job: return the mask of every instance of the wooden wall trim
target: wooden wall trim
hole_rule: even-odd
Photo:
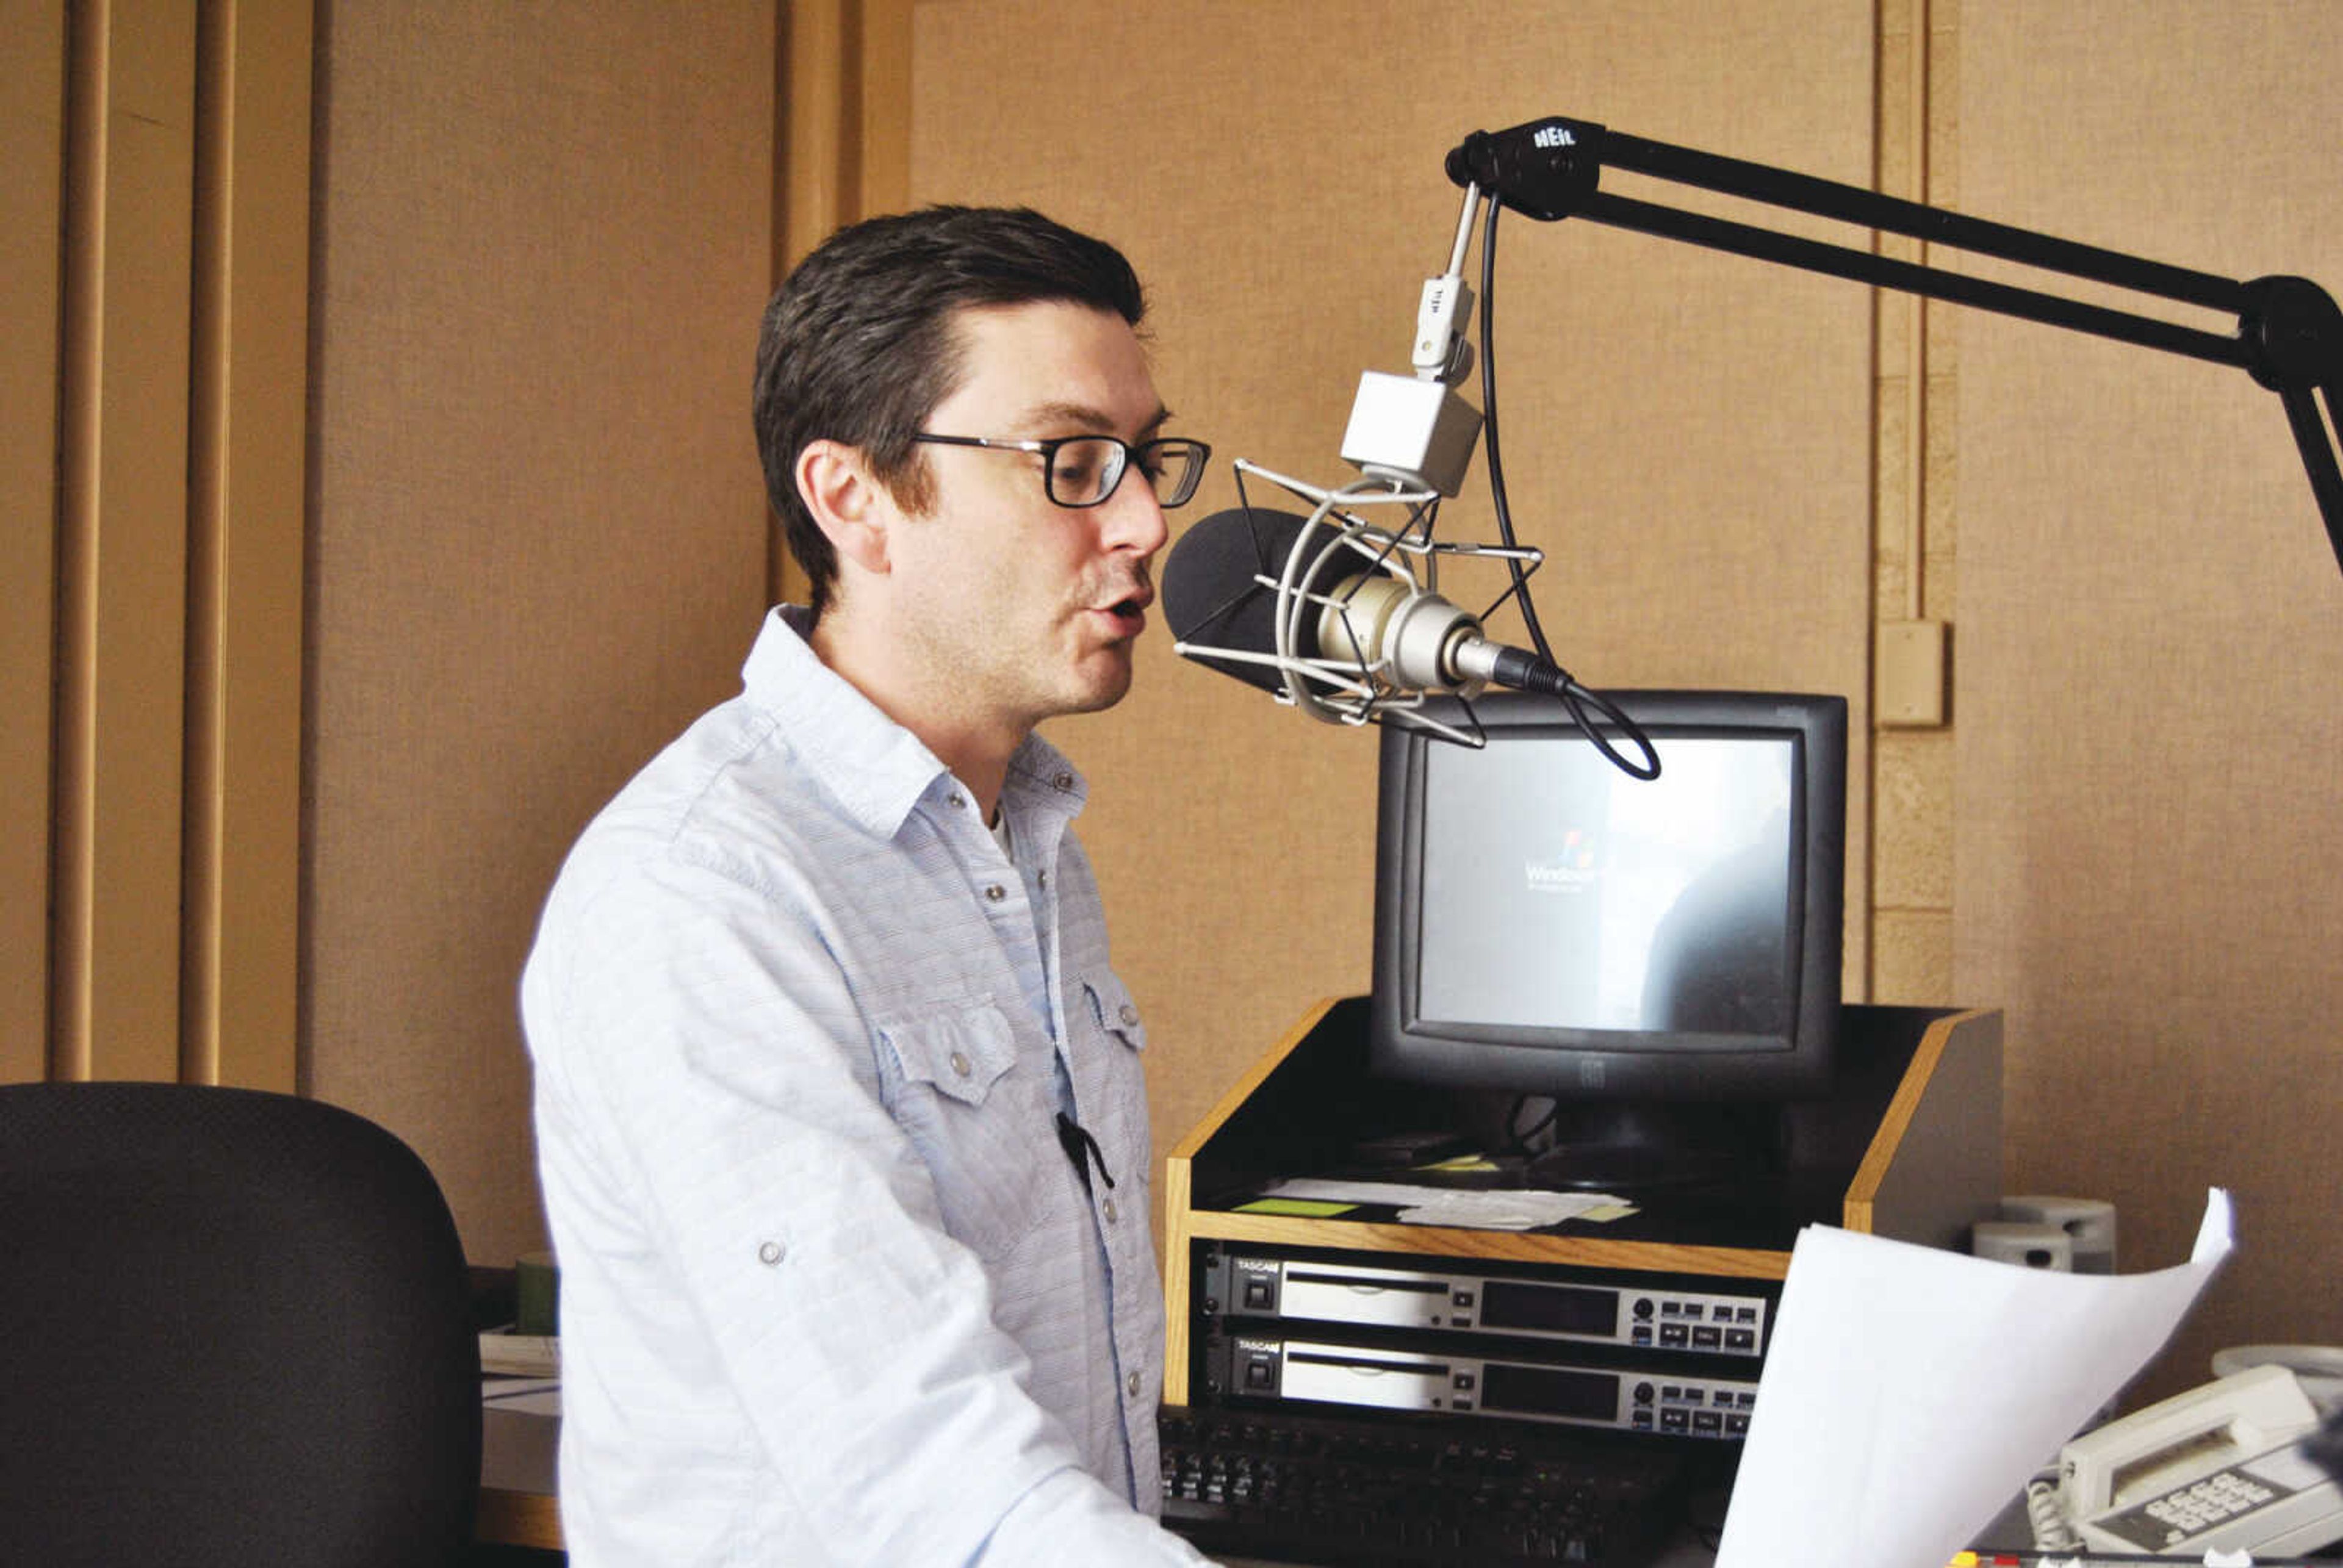
[[[9,413],[0,423],[0,580],[12,586],[5,615],[0,615],[0,1082],[39,1079],[45,1071],[49,1030],[48,931],[52,737],[59,254],[66,67],[65,0],[7,0],[0,8],[0,403]]]
[[[774,277],[777,282],[822,236],[844,220],[858,145],[850,120],[850,77],[854,64],[855,0],[798,0],[785,6],[778,135]]]
[[[826,236],[849,222],[905,206],[910,190],[912,0],[800,0],[785,7],[779,77],[773,277],[775,284]],[[808,586],[779,540],[777,526],[769,574],[773,599],[803,602]]]
[[[900,210],[910,203],[913,0],[863,0],[856,74],[860,144],[857,179],[857,216]]]
[[[912,0],[803,0],[787,6],[780,75],[780,155],[777,161],[775,281],[834,228],[859,218],[900,208],[909,199]]]
[[[309,237],[312,7],[306,0],[220,0],[204,7],[200,69],[189,547],[188,728],[182,1073],[192,1081],[291,1091],[297,1083]]]
[[[73,11],[67,176],[61,459],[52,1073],[59,1077],[176,1078],[178,1050],[179,899],[191,215],[196,25],[193,8],[150,0],[89,1]]]
[[[7,1075],[224,1081],[289,1091],[296,1087],[309,171],[310,5],[293,0],[84,0],[64,7],[62,178],[47,232],[63,259],[42,298],[60,325],[49,375],[56,410],[55,554],[35,581],[55,583],[54,651],[10,656],[10,709],[32,709],[35,681],[55,691],[48,762],[48,922],[31,945],[42,954],[45,1048],[13,1048]]]
[[[1928,649],[1948,650],[1952,638],[1955,477],[1949,414],[1955,393],[1952,320],[1959,311],[1936,308],[1919,296],[1883,289],[1875,293],[1873,619],[1866,819],[1849,826],[1866,839],[1868,886],[1860,929],[1849,929],[1848,994],[1878,1002],[1943,1004],[1951,997],[1953,754],[1949,683],[1940,678],[1936,718],[1919,717],[1891,697],[1914,687]],[[1884,193],[1940,206],[1956,205],[1951,156],[1957,123],[1950,113],[1959,7],[1949,0],[1876,0],[1877,72],[1875,186]],[[1925,243],[1881,233],[1875,240],[1881,254],[1917,263],[1932,259]]]

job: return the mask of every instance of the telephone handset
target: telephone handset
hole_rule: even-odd
[[[2189,1391],[2077,1438],[2060,1452],[2058,1502],[2068,1525],[2091,1547],[2112,1552],[2190,1554],[2242,1549],[2275,1555],[2303,1554],[2343,1535],[2343,1490],[2301,1450],[2301,1440],[2318,1430],[2319,1417],[2292,1373],[2281,1365],[2263,1364]]]

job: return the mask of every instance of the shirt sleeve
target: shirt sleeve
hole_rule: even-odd
[[[1208,1562],[1183,1540],[1121,1503],[1081,1472],[1060,1470],[1037,1486],[1004,1518],[985,1547],[977,1568],[1088,1568],[1091,1563],[1197,1564]]]
[[[605,1208],[616,1208],[681,1304],[664,1320],[695,1324],[692,1341],[655,1351],[729,1392],[786,1493],[785,1505],[840,1562],[1174,1563],[1202,1560],[1081,1469],[1069,1434],[1025,1393],[1026,1357],[992,1322],[989,1279],[975,1253],[946,1233],[932,1177],[880,1101],[878,1070],[850,988],[814,918],[769,889],[715,867],[669,860],[608,880],[567,920],[564,950],[534,958],[523,994],[544,1092],[560,1095]],[[598,1310],[573,1292],[565,1257],[565,1312]],[[637,1412],[652,1426],[680,1412]]]

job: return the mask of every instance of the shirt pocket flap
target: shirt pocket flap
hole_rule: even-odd
[[[1137,1051],[1145,1048],[1146,1037],[1141,1017],[1129,990],[1112,970],[1101,970],[1083,978],[1082,988],[1095,1023],[1105,1032],[1121,1040],[1129,1048]]]
[[[946,1097],[970,1105],[981,1105],[993,1084],[1015,1063],[1016,1050],[1013,1030],[1007,1018],[991,1003],[978,1003],[951,1011],[881,1024],[878,1031],[893,1050],[908,1081],[927,1083]]]

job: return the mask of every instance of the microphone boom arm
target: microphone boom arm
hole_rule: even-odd
[[[1573,216],[2242,368],[2263,387],[2278,393],[2337,559],[2343,568],[2343,473],[2330,421],[2343,424],[2343,313],[2326,291],[2306,277],[2278,276],[2239,282],[1968,216],[1856,186],[1626,135],[1591,122],[1550,116],[1498,133],[1474,131],[1446,156],[1448,177],[1540,222]],[[2231,336],[1605,192],[1599,186],[1606,166],[1996,257],[2237,317],[2237,331]]]

